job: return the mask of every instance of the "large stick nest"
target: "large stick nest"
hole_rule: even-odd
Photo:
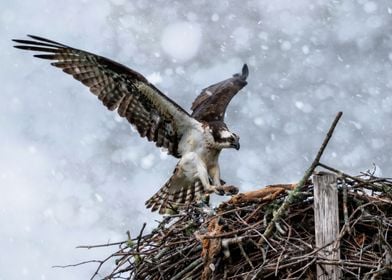
[[[343,279],[392,279],[392,183],[390,179],[377,178],[369,173],[355,177],[336,171],[338,177],[340,232],[340,260],[332,261],[324,259],[317,254],[321,248],[315,248],[315,234],[313,200],[313,184],[309,181],[295,195],[284,215],[274,223],[272,234],[266,234],[266,230],[270,224],[274,215],[295,185],[280,185],[270,186],[257,191],[237,195],[214,210],[209,211],[195,205],[178,214],[165,217],[151,233],[144,234],[142,229],[139,236],[111,245],[120,247],[110,256],[101,262],[93,278],[99,275],[103,264],[113,261],[115,268],[103,279],[295,279],[315,279],[316,266],[320,264],[331,264],[340,267]]]

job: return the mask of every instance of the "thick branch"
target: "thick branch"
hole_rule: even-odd
[[[267,238],[271,236],[275,227],[275,223],[284,216],[288,208],[300,192],[307,182],[315,169],[319,163],[322,155],[329,141],[333,134],[335,128],[337,124],[343,113],[339,112],[336,116],[322,144],[314,160],[311,165],[307,170],[302,178],[299,182],[294,190],[288,195],[283,203],[279,208],[274,214],[272,219],[267,226],[265,230],[263,235]],[[261,238],[259,242],[262,243],[265,239]]]

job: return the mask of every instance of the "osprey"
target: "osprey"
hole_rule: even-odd
[[[239,137],[228,129],[224,121],[224,117],[227,106],[236,93],[247,84],[248,68],[246,64],[242,67],[242,74],[236,74],[231,78],[205,88],[193,102],[190,114],[163,93],[139,73],[107,58],[37,36],[27,35],[33,40],[12,40],[18,43],[15,47],[20,49],[41,52],[33,56],[43,59],[53,60],[52,65],[60,68],[65,72],[89,87],[91,92],[96,95],[109,110],[116,110],[120,116],[126,118],[136,129],[140,135],[155,143],[157,147],[165,148],[169,154],[179,159],[173,174],[160,190],[146,202],[146,206],[153,211],[159,210],[159,214],[166,213],[171,209],[176,209],[184,207],[210,193],[231,194],[238,192],[237,188],[227,185],[221,180],[218,159],[221,150],[225,148],[240,148]]]

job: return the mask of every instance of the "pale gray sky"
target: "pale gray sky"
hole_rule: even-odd
[[[157,217],[144,208],[144,203],[170,176],[176,161],[160,152],[154,145],[139,137],[126,122],[104,108],[86,88],[45,61],[33,58],[31,54],[12,48],[11,38],[24,38],[25,34],[34,34],[110,57],[142,73],[187,110],[200,89],[239,72],[244,62],[248,63],[250,70],[249,83],[231,103],[226,119],[230,129],[241,136],[241,150],[224,151],[221,158],[222,177],[228,182],[247,190],[273,183],[293,182],[299,179],[314,157],[335,114],[341,110],[344,115],[322,161],[350,173],[356,174],[377,165],[382,176],[391,176],[392,86],[392,4],[388,0],[326,1],[303,0],[245,1],[127,1],[123,0],[97,1],[3,0],[0,4],[0,79],[2,86],[0,97],[0,203],[0,279],[85,279],[94,272],[94,265],[63,270],[53,269],[52,265],[72,263],[105,256],[105,250],[82,251],[74,249],[77,245],[123,240],[127,229],[136,234],[145,220],[152,227]]]

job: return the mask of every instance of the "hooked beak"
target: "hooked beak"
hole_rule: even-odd
[[[237,150],[241,149],[240,148],[240,143],[238,137],[234,143],[232,143],[232,147],[236,149]]]

